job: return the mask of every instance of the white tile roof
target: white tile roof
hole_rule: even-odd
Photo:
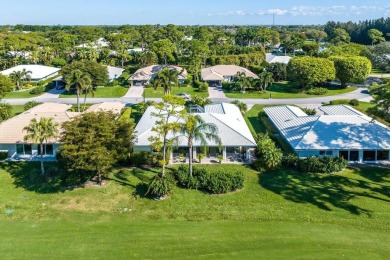
[[[145,67],[137,70],[129,79],[131,81],[135,80],[136,81],[148,81],[154,77],[158,72],[164,68],[167,68],[175,70],[179,72],[178,79],[186,79],[187,77],[187,71],[183,68],[177,66],[169,65],[150,65],[152,66]]]
[[[29,74],[33,80],[39,80],[58,72],[60,69],[58,68],[41,65],[18,65],[18,66],[10,68],[6,70],[0,72],[0,74],[7,76],[14,72],[21,71],[24,69],[27,71],[31,71],[31,74]]]
[[[216,125],[218,129],[218,135],[221,139],[223,146],[244,146],[255,147],[256,143],[246,123],[239,110],[235,105],[223,103],[221,104],[216,104],[205,106],[205,113],[195,113],[198,115],[207,123],[212,123]],[[137,133],[137,141],[134,146],[149,146],[150,144],[149,137],[156,134],[151,130],[155,125],[158,118],[152,115],[153,112],[158,112],[155,107],[151,106],[146,111],[137,125],[135,129]],[[179,138],[178,146],[187,146],[187,139],[184,137]],[[194,143],[195,146],[200,146],[200,143],[197,139]],[[209,141],[209,145],[217,145],[213,142]],[[170,138],[174,135],[171,134],[169,138]],[[177,120],[176,118],[171,120]]]
[[[267,53],[266,56],[266,62],[271,63],[283,63],[287,65],[291,59],[291,57],[289,56],[277,56],[270,53]]]
[[[86,111],[87,112],[92,112],[103,111],[108,112],[108,111],[112,112],[118,115],[125,106],[125,104],[118,102],[102,102],[104,103],[95,104],[89,107]]]
[[[365,149],[390,149],[390,129],[384,125],[361,113],[348,106],[332,106],[328,108],[322,106],[320,109],[333,114],[314,116],[295,115],[291,106],[266,107],[264,111],[286,139],[295,150],[314,150]]]
[[[258,76],[249,70],[245,68],[235,65],[217,65],[211,67],[205,68],[201,70],[201,77],[203,81],[211,81],[224,80],[224,76],[236,76],[238,72],[244,72],[247,77],[251,77],[256,79],[259,77]]]
[[[108,66],[106,67],[108,72],[110,82],[112,80],[120,77],[125,69],[111,66]]]

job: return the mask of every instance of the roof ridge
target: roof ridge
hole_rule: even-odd
[[[243,137],[247,140],[252,143],[252,140],[250,140],[245,136],[243,135],[239,132],[231,127],[227,124],[222,121],[218,118],[214,116],[214,113],[209,113],[209,115],[213,117],[223,124],[229,128]],[[244,119],[245,125],[246,123]],[[254,144],[256,145],[256,141]],[[225,113],[224,115],[226,115]]]

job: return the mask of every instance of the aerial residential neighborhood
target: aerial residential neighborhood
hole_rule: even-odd
[[[367,2],[330,0],[325,3],[312,3],[308,1],[156,1],[97,1],[30,2],[23,0],[3,3],[0,21],[0,259],[304,259],[388,259],[390,254],[390,5],[385,1]]]

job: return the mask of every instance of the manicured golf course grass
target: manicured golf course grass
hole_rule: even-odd
[[[0,221],[1,239],[0,254],[3,259],[29,259],[68,258],[96,259],[141,258],[145,259],[168,258],[234,258],[238,259],[253,258],[273,258],[286,259],[307,258],[386,259],[390,254],[390,169],[376,168],[351,168],[337,174],[307,174],[283,169],[266,173],[259,173],[241,165],[210,165],[205,167],[227,171],[241,170],[245,176],[245,188],[234,193],[222,195],[210,195],[201,191],[175,188],[173,194],[163,201],[159,201],[144,197],[145,189],[143,182],[147,182],[158,170],[116,169],[104,187],[91,187],[67,189],[54,178],[48,183],[40,185],[33,181],[38,164],[29,162],[0,163]]]

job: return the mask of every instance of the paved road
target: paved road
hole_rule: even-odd
[[[368,92],[366,88],[359,88],[352,92],[347,93],[338,95],[322,97],[304,98],[278,99],[238,99],[247,104],[314,104],[319,104],[333,100],[338,99],[356,99],[360,100],[369,101],[372,97]],[[22,105],[29,101],[34,100],[41,103],[48,102],[71,104],[76,104],[76,98],[63,98],[49,97],[45,94],[38,97],[33,98],[21,99],[4,99],[3,101],[13,105]],[[130,97],[108,98],[87,98],[87,103],[115,102],[119,102],[132,104],[142,102],[144,98],[140,97]],[[225,102],[229,102],[233,99],[231,99],[224,97],[213,98],[209,98],[215,103]],[[148,98],[145,100],[161,101],[161,98]]]

